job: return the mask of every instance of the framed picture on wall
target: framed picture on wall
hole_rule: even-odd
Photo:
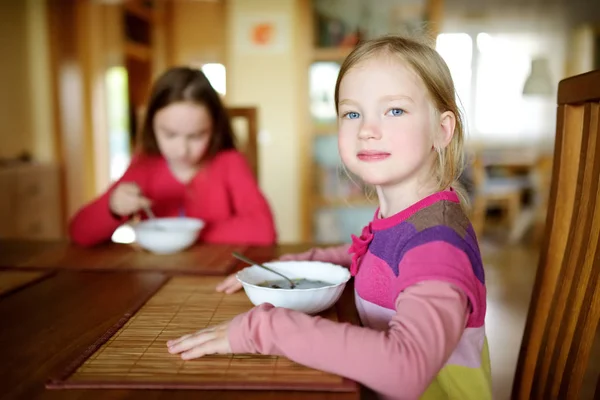
[[[248,54],[283,54],[289,52],[291,48],[290,16],[284,13],[257,13],[255,14],[241,14],[237,16],[237,20],[234,26],[234,34],[235,40],[234,45],[240,52]]]

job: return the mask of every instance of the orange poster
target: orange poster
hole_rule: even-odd
[[[238,16],[235,26],[235,30],[236,46],[239,51],[245,53],[259,53],[263,54],[267,53],[274,54],[288,52],[290,47],[290,21],[288,16],[284,14],[279,14],[270,13],[266,14],[242,14]]]

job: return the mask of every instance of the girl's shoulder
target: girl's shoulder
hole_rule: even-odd
[[[235,181],[246,181],[253,178],[256,179],[251,165],[244,154],[238,150],[234,149],[227,149],[229,150],[224,150],[215,155],[207,167],[208,173],[221,176],[227,179],[232,179]]]
[[[221,167],[238,168],[249,168],[248,161],[243,153],[236,149],[228,149],[218,152],[214,157],[211,162],[213,166],[221,168]]]

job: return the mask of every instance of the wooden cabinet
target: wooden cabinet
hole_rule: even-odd
[[[122,16],[122,21],[124,37],[124,64],[127,75],[127,84],[128,106],[130,111],[129,122],[131,145],[135,144],[137,131],[140,129],[147,99],[152,82],[153,70],[153,26],[156,18],[155,5],[154,1],[129,0],[123,3]]]
[[[0,238],[31,239],[58,239],[64,237],[64,228],[60,190],[60,180],[59,169],[56,165],[24,164],[0,168]]]

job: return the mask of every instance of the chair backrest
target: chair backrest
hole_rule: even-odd
[[[485,183],[486,177],[486,173],[485,166],[483,162],[482,151],[478,151],[470,154],[470,170],[473,188],[474,192],[480,191]]]
[[[552,177],[545,231],[541,249],[539,265],[518,362],[513,391],[513,399],[578,399],[593,398],[598,379],[599,358],[590,356],[594,342],[598,343],[598,324],[600,313],[600,108],[600,70],[565,79],[559,83],[557,121]]]
[[[258,179],[258,149],[257,140],[258,132],[257,109],[254,107],[230,107],[227,109],[231,119],[239,149],[243,153],[244,153],[252,169],[256,178]],[[241,129],[237,123],[236,119],[241,119],[245,120],[245,128]],[[241,130],[245,131],[244,135],[241,134]]]

